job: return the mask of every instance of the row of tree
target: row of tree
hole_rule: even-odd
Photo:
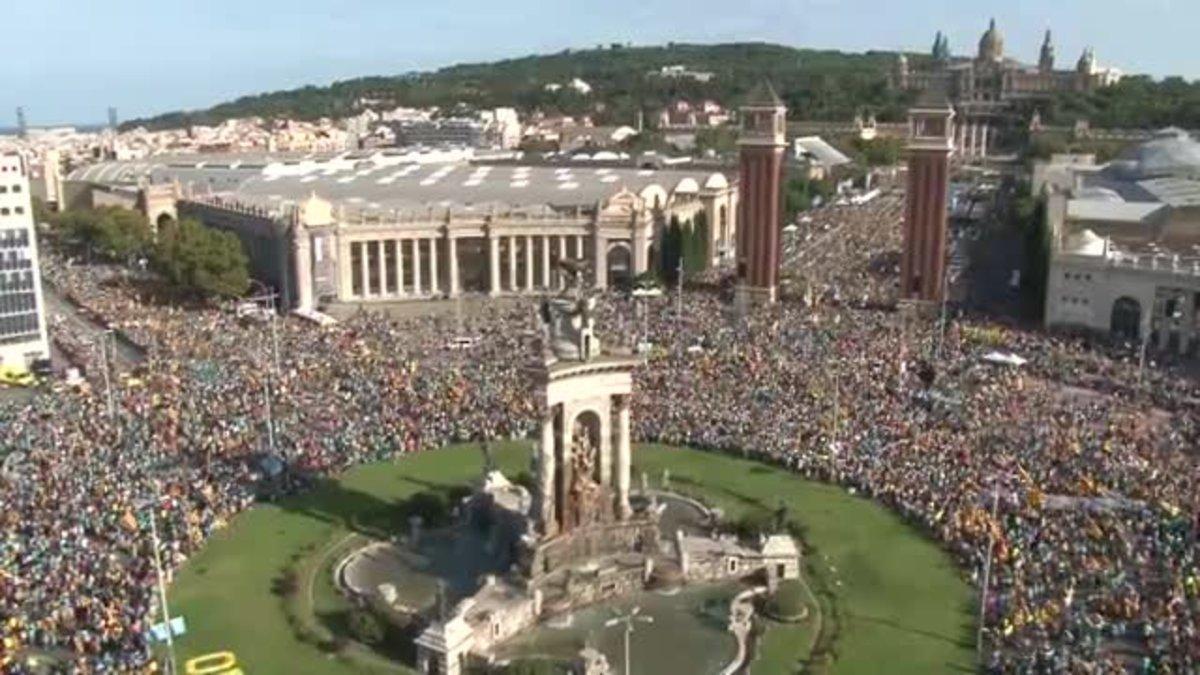
[[[709,249],[709,228],[706,212],[700,210],[689,223],[682,223],[677,216],[672,216],[668,225],[664,228],[659,248],[659,273],[661,278],[668,283],[676,283],[681,266],[685,274],[700,272],[706,269],[711,253]]]
[[[132,266],[151,266],[182,292],[198,296],[234,297],[242,295],[249,287],[248,259],[236,235],[208,227],[193,218],[167,221],[155,232],[140,212],[113,206],[94,209],[73,209],[57,214],[46,214],[41,221],[49,225],[51,234],[57,244],[68,251],[82,255],[89,260],[100,260]]]

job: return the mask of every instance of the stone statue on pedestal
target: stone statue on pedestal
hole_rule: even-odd
[[[596,297],[582,287],[582,271],[587,264],[581,261],[563,260],[557,265],[568,277],[567,287],[557,296],[543,301],[540,308],[543,358],[547,364],[559,361],[589,361],[600,354],[600,344],[594,333],[594,313],[596,305]]]

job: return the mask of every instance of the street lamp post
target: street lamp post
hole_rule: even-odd
[[[681,321],[683,313],[683,278],[684,272],[683,259],[681,255],[677,268],[677,319]]]
[[[98,338],[97,347],[100,353],[102,375],[104,380],[107,403],[108,410],[111,422],[116,423],[116,410],[115,401],[111,378],[111,370],[109,352],[109,347],[113,338],[113,331],[109,329],[102,332]]]
[[[246,302],[251,302],[256,304],[263,303],[269,303],[270,311],[270,320],[271,342],[273,365],[275,371],[278,372],[280,368],[280,363],[278,341],[276,326],[277,306],[278,293],[274,292],[258,281],[251,280],[263,288],[263,293],[245,299]]]
[[[157,507],[161,500],[161,493],[156,491],[156,498],[148,504],[141,505],[149,512],[153,560],[155,568],[158,593],[166,641],[168,649],[168,675],[173,675],[177,674],[176,656],[173,637],[173,633],[165,583],[165,579],[160,550],[160,540],[157,528]]]
[[[624,675],[631,675],[631,665],[630,638],[634,630],[634,623],[639,622],[647,624],[653,623],[653,617],[640,615],[640,607],[635,607],[627,614],[619,614],[605,622],[605,627],[611,627],[619,625],[624,625]]]
[[[995,529],[989,532],[989,539],[987,553],[984,563],[977,637],[977,660],[979,664],[983,665],[983,641],[985,625],[988,592],[989,591],[992,559],[994,554],[995,540]],[[999,492],[993,485],[991,513],[991,519],[993,523],[997,523]]]

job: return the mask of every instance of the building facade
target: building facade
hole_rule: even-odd
[[[1045,98],[1058,93],[1073,92],[1089,92],[1115,84],[1121,77],[1120,70],[1099,67],[1093,48],[1087,47],[1072,70],[1056,70],[1055,49],[1050,31],[1046,31],[1037,65],[1028,65],[1007,57],[1004,51],[1004,36],[993,21],[980,39],[978,51],[975,57],[951,57],[946,47],[931,60],[927,68],[910,69],[907,57],[902,54],[898,56],[893,83],[898,88],[920,91],[936,89],[948,92],[954,104],[1004,104],[1012,101]]]
[[[307,164],[244,159],[215,162],[179,159],[122,166],[97,166],[75,172],[66,182],[74,203],[88,205],[118,197],[130,208],[162,204],[149,195],[178,189],[171,216],[191,217],[238,236],[250,259],[252,276],[278,291],[287,307],[306,308],[333,303],[365,303],[455,297],[465,293],[495,296],[556,291],[565,283],[557,267],[561,259],[585,259],[592,282],[602,289],[656,268],[662,232],[673,217],[686,225],[704,213],[708,223],[710,265],[733,248],[737,230],[737,184],[718,171],[651,169],[599,164],[542,165],[476,164],[461,161],[385,164],[374,154],[353,161],[338,159]]]
[[[967,160],[985,159],[996,143],[1001,130],[1012,123],[1013,106],[1018,102],[1048,99],[1062,93],[1087,93],[1113,85],[1121,79],[1121,71],[1099,66],[1093,48],[1086,48],[1073,69],[1061,70],[1056,68],[1056,51],[1050,31],[1046,32],[1036,65],[1025,64],[1005,55],[1003,35],[993,20],[979,41],[975,57],[951,57],[947,37],[938,32],[932,58],[920,68],[912,68],[907,55],[899,54],[890,80],[894,88],[919,92],[936,91],[945,93],[956,110],[958,119],[955,148],[960,157]]]
[[[1097,164],[1092,156],[1060,155],[1035,167],[1034,189],[1046,198],[1046,216],[1051,245],[1044,320],[1047,326],[1081,328],[1135,342],[1144,341],[1149,348],[1181,354],[1195,354],[1200,333],[1196,318],[1200,310],[1200,143],[1179,129],[1165,129],[1108,164]]]
[[[32,207],[28,166],[19,155],[0,155],[0,366],[23,371],[50,357],[40,276],[36,235]]]

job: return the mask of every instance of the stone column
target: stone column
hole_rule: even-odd
[[[489,295],[494,297],[500,294],[500,264],[499,245],[497,237],[493,233],[489,232],[487,236],[489,252]]]
[[[561,490],[565,496],[573,479],[572,472],[573,462],[573,440],[572,435],[576,411],[564,403],[561,407],[560,417],[562,425],[559,441],[561,450],[561,457],[557,458],[563,463],[558,472],[559,481],[556,487],[556,501],[558,496],[557,491]],[[558,514],[563,523],[563,532],[572,529],[571,514]]]
[[[542,288],[549,291],[551,287],[550,278],[551,269],[550,254],[550,238],[546,236],[541,237],[542,281]]]
[[[381,239],[374,242],[373,246],[377,251],[378,254],[377,267],[379,279],[379,296],[388,296],[387,289],[385,245],[385,241]]]
[[[598,230],[593,235],[593,260],[594,286],[599,289],[605,289],[607,286],[607,249],[607,239],[601,236]]]
[[[339,230],[335,235],[336,266],[338,279],[337,292],[339,300],[345,301],[350,299],[353,295],[352,290],[352,260],[350,243],[343,236]]]
[[[508,239],[508,265],[509,291],[516,292],[519,290],[517,276],[517,238],[509,236]]]
[[[554,412],[552,407],[542,421],[541,437],[538,466],[539,472],[538,476],[540,507],[539,517],[541,522],[542,533],[546,536],[553,536],[557,531],[557,523],[555,511],[556,493],[554,482],[556,469],[555,462]]]
[[[392,241],[395,248],[395,261],[397,284],[397,295],[403,297],[406,293],[404,273],[403,250],[403,239],[396,239]]]
[[[969,156],[973,159],[978,156],[979,125],[973,122],[970,124],[970,145]]]
[[[580,235],[574,236],[575,246],[575,251],[574,255],[576,259],[582,260],[584,257],[585,244],[584,246],[584,237]]]
[[[435,296],[439,294],[440,279],[439,278],[439,265],[438,260],[439,256],[438,245],[438,238],[434,237],[427,240],[429,241],[430,266],[430,291]]]
[[[451,298],[460,296],[460,285],[456,239],[448,233],[447,238],[448,262],[448,293]]]
[[[422,294],[421,262],[420,243],[422,241],[419,237],[412,240],[413,284],[413,293],[418,296]]]
[[[532,291],[534,287],[534,266],[533,237],[526,235],[524,239],[525,267],[525,291]]]
[[[370,297],[369,273],[369,253],[368,241],[359,241],[360,251],[360,271],[362,282],[362,298]]]
[[[1159,351],[1166,351],[1169,344],[1169,338],[1172,331],[1171,321],[1167,318],[1167,302],[1165,298],[1163,301],[1155,302],[1155,313],[1159,327],[1158,345]]]
[[[1180,321],[1180,337],[1179,352],[1181,356],[1186,355],[1195,336],[1195,293],[1187,292],[1182,297],[1183,304]]]
[[[989,139],[990,131],[988,123],[984,123],[982,127],[981,133],[980,156],[981,158],[985,159],[987,158]]]
[[[630,260],[632,267],[632,276],[636,276],[647,271],[649,267],[647,256],[648,243],[647,238],[647,229],[639,223],[635,225],[631,240],[631,253]],[[705,269],[711,266],[712,246],[706,242],[706,249],[710,256],[705,262]],[[710,229],[710,241],[712,235]],[[710,223],[715,222],[710,219]]]
[[[567,238],[564,236],[558,236],[559,248],[559,260],[560,262],[568,258],[567,245]],[[566,287],[566,280],[565,276],[562,272],[558,272],[558,287],[561,289]]]
[[[295,272],[297,288],[297,301],[299,309],[309,310],[313,309],[313,292],[311,240],[308,231],[297,225],[294,237],[295,257],[296,261]]]
[[[611,398],[608,406],[600,410],[600,436],[598,440],[598,457],[600,480],[601,485],[609,486],[613,484],[612,476],[614,447],[613,437],[614,431],[613,426],[611,403]]]
[[[615,478],[617,497],[618,518],[628,519],[631,514],[629,499],[631,460],[630,431],[630,402],[628,396],[621,396],[616,398],[617,409],[616,456]]]

